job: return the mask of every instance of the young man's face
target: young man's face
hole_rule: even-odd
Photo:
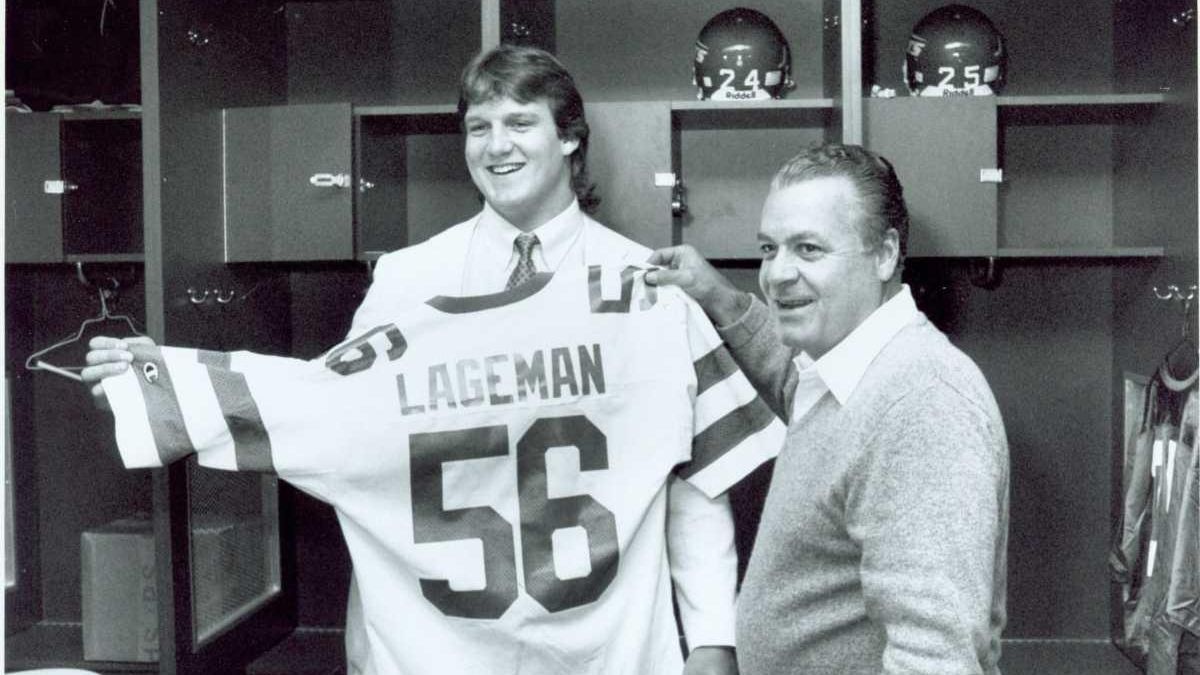
[[[497,98],[486,102],[470,105],[464,116],[466,162],[473,181],[491,206],[514,225],[529,232],[564,210],[575,197],[570,184],[571,176],[569,155],[578,147],[578,140],[561,140],[550,109],[545,99],[523,104],[508,98]]]
[[[848,178],[822,176],[778,189],[772,188],[765,200],[758,238],[763,257],[758,280],[771,309],[778,319],[783,342],[794,349],[804,350],[813,359],[819,358],[836,345],[883,303],[885,296],[884,284],[892,275],[897,260],[895,238],[889,235],[877,252],[866,249],[856,222],[859,217],[857,192]]]

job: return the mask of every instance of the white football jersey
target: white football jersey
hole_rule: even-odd
[[[159,466],[196,452],[202,465],[219,469],[269,471],[334,506],[345,535],[362,598],[369,648],[367,673],[678,675],[683,664],[672,603],[665,542],[668,479],[674,472],[714,497],[780,450],[784,430],[735,364],[699,307],[677,289],[646,286],[640,270],[592,267],[540,276],[517,289],[487,296],[431,299],[312,361],[165,347],[134,347],[133,368],[102,383],[115,416],[117,445],[128,468]]]

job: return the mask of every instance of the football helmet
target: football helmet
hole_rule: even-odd
[[[1005,51],[1003,37],[985,14],[971,7],[955,4],[942,7],[924,16],[914,27],[908,43],[903,71],[910,95],[917,96],[997,95],[1005,77]]]
[[[696,42],[693,75],[693,82],[698,88],[697,97],[702,100],[762,100],[782,97],[784,91],[792,86],[789,46],[781,31],[766,15],[755,10],[740,7],[724,11],[711,18],[703,27]]]

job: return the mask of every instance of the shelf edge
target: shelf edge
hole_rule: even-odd
[[[1161,247],[1115,247],[1107,248],[1056,249],[1050,248],[999,248],[996,257],[1003,258],[1102,258],[1122,259],[1135,258],[1160,258],[1165,256],[1165,249]]]
[[[352,112],[353,116],[358,117],[385,116],[413,116],[436,115],[457,115],[457,106],[453,104],[434,104],[432,105],[405,105],[359,106],[353,107]]]
[[[794,109],[834,109],[834,100],[830,98],[815,98],[813,99],[784,99],[761,101],[713,101],[709,100],[683,101],[670,101],[670,110],[675,111],[702,111],[735,110],[741,111],[765,109],[783,110]]]

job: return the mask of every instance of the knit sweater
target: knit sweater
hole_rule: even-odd
[[[1005,615],[1009,472],[1007,443],[999,411],[985,379],[974,363],[919,313],[876,356],[844,405],[827,391],[801,419],[789,420],[789,433],[776,466],[738,603],[737,640],[741,674],[860,673],[996,674]],[[797,375],[788,350],[780,344],[764,306],[755,300],[747,318],[723,333],[737,360],[778,413],[789,412]]]

